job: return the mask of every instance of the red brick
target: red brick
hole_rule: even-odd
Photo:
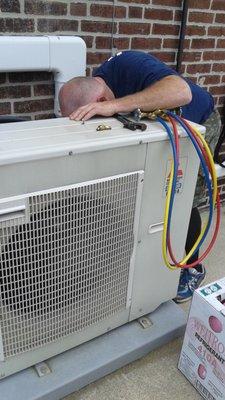
[[[220,76],[216,75],[209,75],[207,76],[206,76],[204,81],[204,85],[215,84],[219,84],[220,80]]]
[[[20,13],[20,4],[19,0],[0,0],[0,11],[3,12]]]
[[[9,82],[16,83],[26,82],[39,81],[52,80],[52,73],[48,72],[42,72],[38,71],[40,72],[25,72],[9,73]]]
[[[99,49],[111,49],[112,43],[112,39],[109,35],[108,37],[104,36],[102,37],[96,37],[96,48]]]
[[[96,16],[104,18],[112,18],[113,14],[113,6],[109,5],[99,4],[91,4],[90,11],[90,15],[92,16]]]
[[[0,84],[3,83],[5,83],[6,79],[6,74],[4,73],[0,73]]]
[[[202,53],[200,52],[195,52],[191,51],[193,52],[184,52],[183,57],[183,61],[188,62],[200,61],[201,59]]]
[[[23,113],[50,110],[54,108],[54,99],[50,98],[50,99],[31,100],[27,101],[17,102],[14,103],[14,107],[15,113]]]
[[[27,14],[42,15],[66,15],[67,13],[67,4],[60,2],[52,1],[54,2],[45,1],[41,1],[35,0],[37,1],[31,0],[25,0],[25,13]]]
[[[202,26],[189,25],[188,27],[187,25],[186,31],[186,35],[189,36],[204,36],[206,33],[206,28]]]
[[[225,96],[220,96],[219,99],[219,104],[222,104],[224,107],[225,100]],[[224,116],[224,115],[223,114],[223,116]]]
[[[225,84],[225,75],[223,76],[222,77],[222,82],[224,82]]]
[[[34,116],[35,120],[46,119],[51,119],[55,117],[54,113],[47,113],[43,114],[39,114]]]
[[[211,23],[213,22],[214,14],[212,13],[207,13],[203,11],[199,12],[190,12],[189,15],[189,19],[188,17],[189,22],[204,23]]]
[[[189,8],[202,9],[206,10],[209,9],[210,5],[210,0],[189,0]]]
[[[224,111],[225,97],[223,96],[219,96],[217,107],[216,107],[219,112],[221,116],[222,125],[225,125],[225,118]],[[222,154],[222,152],[225,156],[225,147],[223,144],[222,149],[223,150],[219,153]]]
[[[205,51],[203,54],[203,60],[225,60],[225,55],[224,51]]]
[[[142,8],[140,7],[129,7],[129,18],[142,18]]]
[[[152,54],[161,61],[166,63],[170,63],[175,62],[175,52],[153,52],[150,54]]]
[[[76,16],[86,16],[87,12],[87,5],[84,3],[72,3],[70,6],[70,14]]]
[[[196,65],[188,65],[187,68],[187,73],[191,74],[204,73],[209,73],[211,68],[211,64],[198,64]]]
[[[112,23],[110,22],[92,21],[85,21],[85,20],[81,22],[81,31],[86,32],[94,32],[94,33],[98,32],[107,33],[111,33],[112,29]]]
[[[215,46],[215,39],[193,39],[192,42],[192,48],[195,49],[199,49],[212,48],[212,50]]]
[[[224,86],[210,86],[210,88],[209,88],[211,93],[214,95],[225,95],[225,90]]]
[[[0,32],[17,32],[15,33],[24,32],[33,32],[34,30],[34,21],[33,19],[17,18],[0,18]]]
[[[73,20],[63,19],[38,19],[38,23],[37,30],[40,32],[60,32],[65,31],[76,32],[78,28],[78,22]]]
[[[31,87],[29,86],[8,86],[4,87],[1,87],[0,90],[0,98],[2,99],[11,98],[30,97],[31,95]]]
[[[225,63],[215,63],[217,64],[213,64],[212,71],[215,72],[225,72]]]
[[[93,45],[93,36],[81,36],[79,35],[85,42],[87,48],[91,48]]]
[[[144,4],[149,4],[149,0],[121,0],[124,2],[129,3]]]
[[[163,47],[166,48],[173,48],[171,49],[177,48],[179,43],[179,39],[175,38],[167,38],[169,39],[164,39],[163,42]]]
[[[108,59],[111,55],[111,53],[110,52],[106,53],[99,53],[95,52],[95,53],[88,52],[87,55],[87,64],[96,64],[98,65],[102,63]]]
[[[110,49],[111,51],[112,44],[112,40],[111,36],[105,37],[96,37],[96,48],[99,49]],[[128,49],[129,47],[129,43],[130,39],[128,38],[114,38],[113,41],[113,47],[119,50],[124,49]]]
[[[150,19],[155,20],[153,19],[162,20],[166,20],[168,21],[173,19],[173,12],[172,10],[164,9],[165,10],[156,9],[146,8],[145,11],[144,18]]]
[[[86,76],[88,76],[88,77],[92,75],[91,73],[91,69],[92,68],[88,67],[86,69]]]
[[[152,0],[152,4],[155,5],[169,6],[174,7],[181,7],[182,3],[182,0]]]
[[[218,37],[225,36],[225,27],[221,26],[216,27],[216,26],[212,27],[209,27],[208,31],[208,35],[216,36]]]
[[[220,179],[219,186],[222,186],[220,185],[225,184],[225,178],[224,177]]]
[[[174,21],[178,22],[176,21],[180,22],[181,20],[182,15],[182,11],[180,10],[175,10],[175,11]]]
[[[54,85],[52,84],[37,84],[39,85],[34,85],[34,96],[44,96],[53,95],[54,93]]]
[[[157,23],[153,24],[153,28],[152,32],[153,34],[168,35],[173,35],[177,36],[179,33],[180,26],[179,25],[163,24],[155,24]]]
[[[220,178],[220,182],[219,183],[220,185],[224,185],[225,183],[225,178]]]
[[[0,115],[4,115],[12,113],[11,112],[11,107],[10,103],[6,102],[2,103],[0,103]]]
[[[186,70],[186,67],[188,67],[184,64],[182,64],[180,68],[180,69],[179,73],[182,74],[184,74]]]
[[[146,23],[119,23],[119,34],[135,34],[148,35],[150,32],[150,24]]]
[[[225,14],[216,14],[216,17],[215,22],[225,24]]]
[[[217,42],[217,48],[225,48],[225,39],[219,39]]]
[[[125,18],[126,16],[126,8],[121,6],[116,6],[115,9],[114,17],[117,18]]]
[[[119,50],[125,49],[129,49],[129,47],[130,39],[128,38],[121,38],[117,37],[119,38],[114,38],[113,42],[115,47]]]
[[[221,202],[225,200],[225,193],[221,193],[220,198]]]
[[[224,0],[213,0],[211,7],[212,10],[224,10],[225,12],[225,4]]]
[[[162,39],[160,38],[144,38],[138,37],[140,38],[132,38],[131,44],[131,48],[134,49],[150,49],[148,50],[160,49],[161,47]]]

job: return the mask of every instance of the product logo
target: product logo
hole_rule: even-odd
[[[184,184],[185,172],[186,174],[187,159],[188,158],[184,157],[180,159],[180,162],[177,174],[176,184],[176,188],[175,190],[176,194],[178,194],[182,193]],[[168,160],[166,169],[166,173],[164,187],[164,197],[167,195],[171,171],[171,165],[172,161],[170,160]]]
[[[201,293],[205,296],[207,296],[218,291],[219,290],[223,288],[218,284],[216,283],[214,284],[209,286],[205,288],[200,290]]]

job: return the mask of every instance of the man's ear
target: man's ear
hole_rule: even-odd
[[[97,101],[97,102],[101,102],[106,101],[106,98],[103,96],[102,96],[98,98]]]

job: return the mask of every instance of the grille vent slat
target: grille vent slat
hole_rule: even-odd
[[[13,224],[13,220],[0,222],[0,304],[2,316],[1,326],[5,359],[55,341],[70,334],[78,332],[126,308],[130,260],[134,244],[133,231],[137,189],[138,185],[138,172],[84,185],[30,196],[29,203],[30,221]]]

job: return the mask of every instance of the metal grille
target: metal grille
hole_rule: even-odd
[[[138,178],[138,172],[81,186],[29,195],[29,206],[30,218],[28,223],[11,220],[0,223],[0,242],[1,246],[0,261],[1,324],[4,354],[5,358],[34,349],[73,333],[80,331],[118,312],[126,307],[128,280],[130,261],[134,243],[133,229]]]

